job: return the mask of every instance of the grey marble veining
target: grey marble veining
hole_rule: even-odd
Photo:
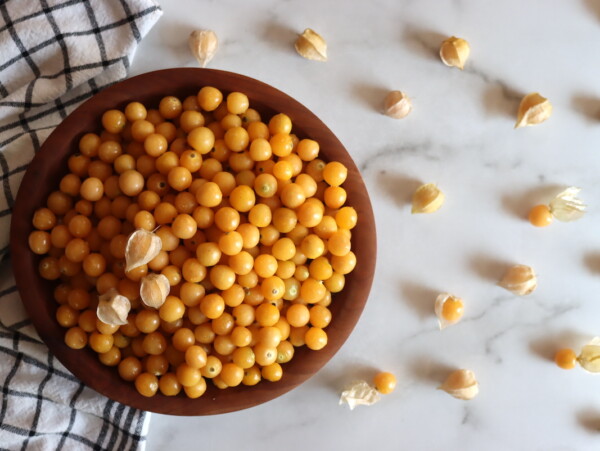
[[[529,450],[595,450],[600,446],[600,380],[580,370],[562,371],[551,362],[556,348],[579,347],[600,332],[597,294],[600,287],[600,91],[600,0],[486,2],[471,0],[380,0],[365,2],[300,0],[251,2],[181,0],[177,2],[160,1],[166,13],[140,46],[132,67],[133,74],[161,68],[196,65],[186,46],[187,33],[195,28],[213,28],[221,39],[221,48],[209,66],[255,77],[283,90],[314,111],[341,139],[359,166],[369,190],[377,221],[378,245],[377,273],[369,302],[353,334],[332,361],[310,381],[280,398],[247,411],[212,417],[184,418],[153,415],[147,450],[170,449],[301,449]],[[582,221],[535,229],[524,219],[530,206],[548,201],[561,187],[579,185],[590,210]],[[373,407],[352,410],[337,405],[339,389],[354,378],[369,378],[377,368],[397,373],[398,390]],[[552,101],[555,110],[547,124],[514,131],[515,113],[522,94],[537,90]],[[527,298],[517,298],[496,285],[506,266],[515,263],[531,264],[539,274],[539,288]],[[480,396],[467,404],[435,389],[450,370],[462,367],[475,370],[481,386]],[[448,198],[440,212],[422,217],[410,216],[410,196],[419,183],[437,182]],[[440,332],[432,310],[435,294],[445,290],[465,298],[466,312],[463,321]],[[327,38],[330,59],[326,64],[303,60],[293,52],[294,36],[309,26]],[[437,57],[439,41],[453,34],[471,42],[472,54],[463,72],[445,67]],[[397,122],[379,113],[384,94],[391,89],[403,90],[413,99],[414,111],[405,119]]]

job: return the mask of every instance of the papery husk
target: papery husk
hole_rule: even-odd
[[[384,105],[383,110],[385,115],[395,119],[401,119],[407,116],[412,110],[412,103],[410,99],[406,94],[401,91],[392,91],[387,94],[384,100]]]
[[[441,190],[433,183],[429,183],[421,186],[413,193],[411,214],[432,213],[438,210],[443,204],[445,200],[445,196]]]
[[[514,265],[508,269],[498,285],[515,294],[521,296],[527,295],[533,292],[537,287],[537,277],[534,271],[531,267],[524,265]]]
[[[452,396],[458,399],[465,400],[470,400],[479,394],[479,386],[473,371],[465,369],[461,369],[453,372],[449,375],[444,383],[438,388],[441,390],[445,391]]]
[[[353,410],[357,405],[364,405],[368,406],[378,402],[381,398],[378,391],[364,380],[359,380],[352,383],[344,389],[341,394],[339,404],[341,405],[345,403]]]
[[[442,42],[440,49],[440,58],[444,64],[450,67],[456,67],[462,70],[470,54],[470,46],[466,40],[452,36]]]
[[[126,324],[128,315],[131,308],[131,304],[128,298],[119,294],[115,288],[112,288],[98,298],[98,305],[96,313],[99,320],[109,325],[118,326]]]
[[[297,39],[295,43],[295,48],[298,54],[307,59],[311,60],[324,62],[327,61],[327,45],[323,37],[308,27]]]
[[[127,242],[125,253],[126,266],[125,269],[126,272],[148,263],[160,253],[162,246],[162,241],[155,233],[142,229],[138,229],[131,234]]]
[[[170,284],[168,278],[162,274],[149,274],[141,279],[140,288],[140,296],[143,303],[147,306],[153,308],[160,308],[164,303],[170,291]]]
[[[518,108],[517,119],[515,126],[515,128],[519,128],[527,126],[537,125],[547,120],[551,115],[553,108],[549,100],[537,93],[532,93],[525,96],[522,100]]]
[[[218,48],[218,39],[216,34],[211,30],[195,30],[190,35],[188,39],[188,43],[191,51],[202,67],[205,67],[212,59],[216,53]]]
[[[577,196],[581,190],[581,188],[575,187],[569,187],[560,193],[550,202],[549,207],[550,211],[555,218],[563,222],[569,222],[577,220],[583,217],[586,211],[587,206]]]
[[[595,337],[586,345],[582,349],[579,356],[578,355],[577,360],[583,369],[591,373],[600,373],[600,337]]]

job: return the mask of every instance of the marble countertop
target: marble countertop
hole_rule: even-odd
[[[579,369],[564,372],[555,366],[551,358],[558,347],[580,347],[600,332],[600,209],[600,83],[600,0],[507,0],[500,2],[465,0],[377,0],[357,2],[299,0],[254,2],[181,0],[176,2],[160,1],[165,14],[141,44],[131,67],[132,75],[166,67],[197,66],[185,43],[191,29],[213,28],[221,39],[220,50],[208,67],[241,73],[264,81],[288,93],[316,113],[344,143],[361,170],[373,201],[379,243],[377,270],[371,295],[354,333],[330,363],[306,383],[282,397],[249,410],[219,416],[188,418],[152,415],[147,450],[182,449],[349,449],[588,450],[600,448],[600,379]],[[590,210],[580,222],[556,223],[545,229],[534,228],[525,220],[528,209],[571,185],[580,186]],[[355,378],[370,379],[377,369],[395,372],[399,382],[396,391],[372,407],[349,408],[338,405],[339,389]],[[521,95],[536,91],[549,98],[555,107],[552,117],[542,125],[514,131],[515,114]],[[514,263],[530,264],[540,276],[538,290],[523,299],[495,286],[506,267]],[[454,368],[472,368],[480,382],[480,396],[466,403],[435,389]],[[440,332],[433,314],[434,296],[444,290],[465,298],[466,312],[462,322]],[[448,197],[442,209],[434,215],[411,216],[409,202],[415,187],[424,182],[436,182]],[[326,64],[304,60],[293,51],[294,36],[309,26],[327,39],[330,59]],[[452,34],[469,40],[472,52],[464,72],[446,67],[437,58],[439,42]],[[403,90],[413,99],[414,111],[399,122],[379,114],[382,97],[391,89]]]

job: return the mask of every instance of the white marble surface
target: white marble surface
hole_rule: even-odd
[[[147,450],[182,449],[349,449],[588,450],[600,448],[600,379],[581,370],[561,371],[549,359],[559,346],[580,346],[600,331],[600,301],[600,182],[600,0],[507,0],[500,2],[468,0],[276,1],[251,2],[182,0],[175,2],[161,1],[165,14],[141,45],[131,69],[133,74],[161,68],[196,65],[186,46],[187,33],[196,28],[213,28],[221,38],[221,49],[209,66],[255,77],[283,90],[313,110],[338,135],[360,167],[371,195],[377,221],[378,255],[376,278],[368,304],[353,334],[333,360],[311,380],[281,398],[247,411],[212,417],[187,418],[153,415]],[[546,200],[567,185],[581,186],[590,211],[582,221],[535,230],[524,218],[529,207]],[[337,404],[339,388],[356,377],[372,377],[374,367],[395,372],[400,382],[396,392],[372,407],[351,411]],[[556,111],[547,123],[526,129],[512,130],[519,95],[537,90],[551,100]],[[516,298],[494,284],[509,263],[528,263],[539,272],[539,288],[528,298]],[[451,368],[458,367],[474,369],[480,381],[481,395],[470,403],[456,400],[435,388]],[[411,216],[407,201],[419,182],[437,182],[447,195],[447,203],[436,215]],[[466,299],[466,315],[462,323],[440,332],[432,312],[435,294],[447,290]],[[319,31],[328,41],[330,61],[324,64],[304,60],[293,52],[293,37],[307,26]],[[443,66],[435,54],[440,39],[453,34],[469,40],[473,52],[464,72]],[[384,93],[392,88],[406,91],[414,100],[414,112],[402,122],[390,119],[377,112]]]

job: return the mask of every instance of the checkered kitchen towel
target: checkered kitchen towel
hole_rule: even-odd
[[[85,387],[56,360],[40,340],[24,312],[11,272],[8,253],[10,215],[18,187],[28,163],[55,126],[82,102],[103,88],[126,77],[128,67],[138,43],[163,13],[154,0],[0,0],[0,260],[0,437],[0,449],[19,450],[82,450],[143,449],[149,414],[116,403]]]

